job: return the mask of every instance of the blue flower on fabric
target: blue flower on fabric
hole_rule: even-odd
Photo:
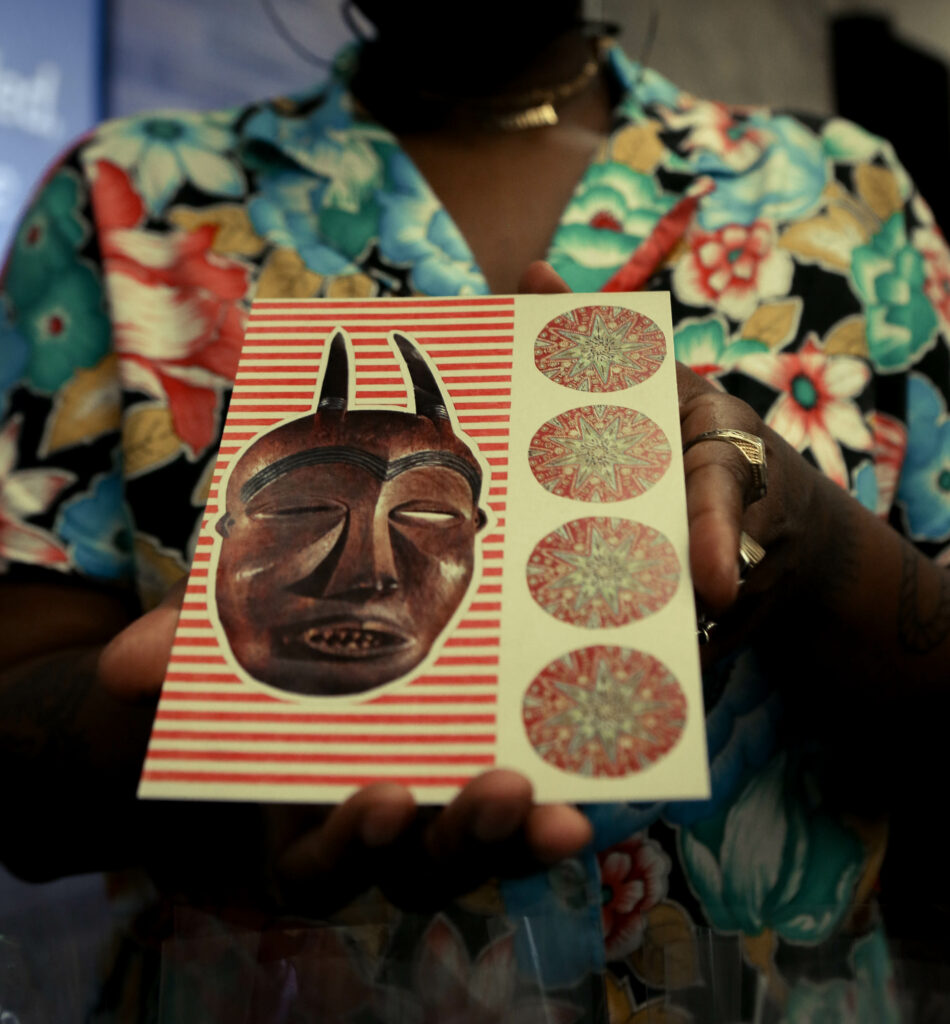
[[[431,295],[458,295],[487,294],[488,287],[467,243],[437,198],[425,184],[404,154],[396,152],[388,167],[388,177],[395,190],[383,192],[380,196],[382,211],[379,227],[379,247],[385,259],[397,265],[412,267],[412,279],[419,292]]]
[[[261,192],[248,204],[248,214],[256,231],[275,245],[296,250],[310,270],[325,275],[355,272],[357,268],[354,260],[362,254],[375,234],[378,220],[378,207],[374,199],[354,213],[327,208],[325,204],[327,185],[325,181],[293,171],[284,171],[274,174],[262,175],[260,179]]]
[[[641,803],[589,804],[582,808],[594,828],[593,849],[600,851],[621,841],[661,819],[673,824],[689,824],[711,816],[730,801],[751,776],[767,764],[777,748],[782,702],[760,670],[752,652],[746,651],[705,670],[704,686],[711,709],[706,717],[707,749],[710,765],[711,796],[708,800]],[[721,690],[720,698],[713,704],[708,695]]]
[[[783,712],[782,700],[761,670],[753,652],[747,651],[717,668],[726,677],[721,695],[706,716],[707,748],[710,765],[710,798],[706,800],[674,802],[666,806],[664,819],[673,824],[690,825],[720,813],[731,804],[737,793],[769,763],[778,748],[778,733]]]
[[[849,907],[865,858],[865,846],[831,814],[823,809],[813,787],[792,770],[785,752],[775,755],[765,770],[755,775],[730,805],[722,808],[715,815],[685,827],[680,832],[681,861],[691,885],[713,927],[718,931],[756,935],[768,927],[789,942],[818,943],[829,937]]]
[[[227,155],[235,146],[231,115],[180,111],[168,111],[107,122],[98,129],[91,144],[84,150],[84,158],[89,162],[105,159],[128,170],[149,210],[154,213],[161,211],[184,184],[189,183],[205,193],[236,198],[244,194],[246,186],[244,173],[234,159]]]
[[[318,107],[304,117],[284,115],[271,107],[265,107],[252,116],[242,129],[245,137],[268,142],[302,167],[319,176],[325,184],[321,191],[321,206],[328,211],[338,211],[345,214],[358,214],[369,202],[382,183],[383,173],[382,149],[397,145],[391,133],[376,125],[356,122],[346,102],[346,95],[337,84],[330,89]],[[327,226],[323,225],[323,233],[327,234]]]
[[[921,539],[942,539],[950,535],[950,422],[943,398],[936,386],[923,376],[911,374],[908,379],[907,405],[908,411],[908,444],[897,496],[904,507],[911,536]]]
[[[877,477],[873,463],[865,462],[852,474],[852,481],[851,494],[865,507],[876,514],[879,496],[879,491]]]
[[[644,107],[657,105],[667,107],[674,107],[678,105],[682,94],[681,90],[659,73],[630,59],[620,47],[612,47],[608,53],[612,72],[616,77],[624,94],[618,112],[622,116],[632,120],[638,120],[642,115]]]
[[[7,395],[21,378],[27,365],[29,357],[29,349],[26,339],[10,322],[2,303],[0,303],[0,412],[5,407]]]
[[[853,285],[866,310],[866,330],[870,360],[879,371],[887,373],[905,370],[933,345],[937,336],[937,316],[925,293],[926,269],[923,255],[909,243],[902,214],[894,213],[869,243],[855,248],[852,255]]]
[[[49,280],[46,290],[29,305],[19,309],[19,326],[31,347],[25,378],[38,391],[53,393],[72,376],[77,368],[91,368],[109,351],[111,334],[109,321],[104,311],[101,282],[92,270],[82,265],[75,265],[68,270],[55,275]]]
[[[114,581],[131,579],[133,574],[132,541],[131,523],[124,500],[121,476],[116,472],[99,479],[93,491],[65,506],[60,521],[59,536],[69,545],[74,563],[81,572],[98,579]]]
[[[661,216],[673,206],[676,197],[663,194],[654,177],[635,171],[620,162],[607,161],[590,168],[569,203],[551,243],[549,262],[575,291],[597,291],[629,258],[641,241],[651,233]]]
[[[88,225],[80,213],[82,194],[78,179],[72,171],[60,170],[44,187],[26,214],[14,238],[5,283],[7,292],[16,309],[21,310],[34,304],[56,277],[75,263],[77,251],[88,235]]]
[[[501,892],[507,915],[516,925],[515,948],[522,973],[538,975],[545,988],[566,987],[577,983],[586,976],[604,969],[604,946],[601,915],[602,898],[597,860],[589,849],[577,858],[564,861],[547,871],[524,878],[501,881]]]
[[[800,219],[819,206],[829,175],[829,162],[819,137],[794,118],[757,114],[749,118],[747,127],[759,130],[769,140],[761,160],[743,173],[737,174],[725,163],[721,155],[712,150],[697,149],[693,168],[700,173],[709,175],[716,181],[716,188],[699,206],[699,222],[706,230],[715,230],[729,224],[750,225],[760,219],[779,221]]]

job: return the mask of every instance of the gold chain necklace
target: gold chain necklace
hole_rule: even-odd
[[[584,91],[600,71],[609,40],[603,38],[596,40],[596,54],[588,59],[579,71],[567,81],[552,86],[536,88],[523,93],[509,96],[496,96],[474,99],[453,99],[441,94],[425,92],[419,95],[426,100],[442,103],[451,103],[453,112],[477,121],[490,128],[506,132],[516,132],[529,129],[554,126],[559,123],[558,106]]]

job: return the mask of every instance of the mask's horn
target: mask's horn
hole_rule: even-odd
[[[393,338],[406,365],[413,388],[415,400],[416,415],[423,416],[435,421],[449,421],[449,415],[446,401],[435,377],[413,341],[404,335],[394,333]]]
[[[334,335],[327,348],[326,361],[318,403],[317,412],[345,412],[348,404],[349,364],[349,354],[345,336],[339,329]]]

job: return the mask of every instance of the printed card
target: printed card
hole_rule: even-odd
[[[532,779],[539,800],[592,801],[704,798],[709,790],[694,603],[688,568],[687,529],[669,299],[665,293],[417,299],[257,301],[252,310],[181,616],[141,780],[141,797],[338,803],[364,784],[383,779],[402,781],[422,803],[446,802],[470,779],[494,766],[515,768]]]

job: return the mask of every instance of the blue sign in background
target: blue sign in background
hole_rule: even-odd
[[[5,251],[18,216],[44,169],[75,138],[103,116],[103,74],[104,48],[103,0],[4,0],[0,5],[0,252]]]

